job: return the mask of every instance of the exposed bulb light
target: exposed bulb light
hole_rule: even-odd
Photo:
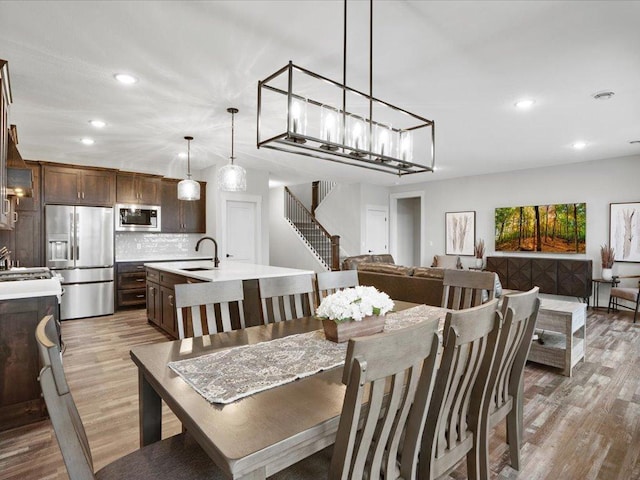
[[[535,103],[535,101],[531,99],[521,99],[515,103],[515,106],[520,109],[527,109],[532,107]]]
[[[114,78],[118,81],[123,84],[129,85],[134,84],[138,82],[138,79],[132,75],[124,73],[119,73],[114,75]]]
[[[246,172],[244,168],[238,165],[234,165],[234,115],[239,112],[237,108],[228,108],[227,110],[232,116],[231,154],[230,159],[230,163],[220,168],[218,174],[218,188],[222,191],[246,191]]]
[[[95,120],[90,120],[89,123],[92,126],[96,128],[103,128],[106,126],[106,122],[102,121],[103,120],[93,119]]]
[[[92,145],[96,142],[91,138],[85,137],[80,140],[82,144],[87,145]]]
[[[187,148],[187,155],[188,169],[187,178],[179,182],[177,188],[177,195],[179,200],[192,201],[200,200],[200,184],[196,181],[191,179],[190,166],[190,143],[194,138],[190,136],[185,136],[184,139],[187,140],[188,147]]]
[[[572,145],[573,148],[579,150],[584,149],[587,145],[587,143],[582,141],[576,141],[578,142],[574,142]]]
[[[180,152],[178,155],[179,158],[182,159],[186,159],[187,157],[187,153],[185,152]]]

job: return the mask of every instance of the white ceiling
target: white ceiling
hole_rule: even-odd
[[[236,117],[236,157],[240,165],[271,172],[272,178],[291,182],[324,179],[390,185],[640,154],[640,145],[628,142],[640,139],[640,1],[374,1],[374,96],[436,121],[436,172],[407,176],[399,180],[396,176],[256,148],[257,83],[290,61],[335,80],[342,80],[343,0],[273,1],[43,1],[4,1],[0,2],[0,58],[8,60],[14,97],[10,122],[18,125],[21,155],[26,158],[161,173],[186,171],[186,162],[176,155],[185,149],[184,135],[192,135],[192,169],[226,162],[230,154],[230,118],[226,107],[235,106],[241,111]],[[353,0],[349,3],[347,84],[368,92],[368,2]],[[112,75],[128,71],[141,79],[133,86],[120,86]],[[522,96],[536,99],[535,107],[525,112],[513,106]],[[611,100],[593,100],[592,95],[605,89],[616,92]],[[98,131],[87,123],[96,117],[107,121],[107,127]],[[570,145],[579,139],[589,143],[586,149],[576,152]],[[91,147],[78,143],[83,136],[96,138]]]

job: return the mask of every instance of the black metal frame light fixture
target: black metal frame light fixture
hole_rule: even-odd
[[[194,138],[190,136],[185,136],[184,139],[187,140],[187,155],[188,169],[187,178],[180,181],[177,186],[177,196],[179,200],[192,201],[200,200],[200,184],[191,178],[190,165],[190,143]]]
[[[369,95],[346,86],[347,4],[344,0],[344,12],[343,83],[337,82],[298,66],[290,62],[285,66],[258,83],[257,146],[302,155],[394,174],[401,175],[435,171],[435,122],[373,97],[373,0],[370,1]]]

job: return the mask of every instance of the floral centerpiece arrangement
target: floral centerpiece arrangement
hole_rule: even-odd
[[[322,320],[326,336],[330,341],[343,342],[354,336],[368,335],[380,332],[384,327],[384,315],[393,309],[394,303],[386,293],[378,291],[375,287],[367,286],[358,286],[341,290],[324,298],[316,311],[316,317]]]
[[[614,262],[615,254],[615,250],[611,247],[605,244],[601,246],[601,253],[602,275],[602,279],[609,281],[612,279],[612,270]]]

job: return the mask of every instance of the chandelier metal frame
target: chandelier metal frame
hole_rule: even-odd
[[[370,36],[369,61],[369,95],[346,85],[347,19],[347,0],[344,0],[344,11],[343,83],[338,82],[294,64],[292,61],[258,83],[257,122],[257,147],[277,150],[393,174],[400,176],[426,172],[433,172],[435,167],[435,122],[373,96],[373,0],[370,0],[369,32]],[[340,133],[335,141],[322,138],[320,130],[311,135],[298,127],[294,113],[294,103],[302,104],[307,108],[332,112],[339,117]],[[295,80],[299,75],[304,75],[309,79],[333,86],[342,91],[342,107],[336,107],[296,93],[294,87]],[[265,138],[263,133],[264,97],[273,93],[278,98],[286,97],[286,125],[274,135]],[[420,134],[423,138],[427,157],[423,163],[413,159],[413,145],[410,155],[400,154],[399,139],[408,134],[411,141]],[[375,135],[378,129],[387,130],[386,135],[391,135],[396,139],[398,155],[377,147]],[[368,116],[347,111],[346,104],[347,94],[362,97],[368,102]],[[356,144],[348,142],[348,124],[353,121],[360,122],[367,130],[364,143]],[[384,119],[374,118],[373,111],[374,103],[379,110],[389,109],[395,116],[407,119],[401,126],[392,126]],[[286,88],[277,86],[286,80]]]

